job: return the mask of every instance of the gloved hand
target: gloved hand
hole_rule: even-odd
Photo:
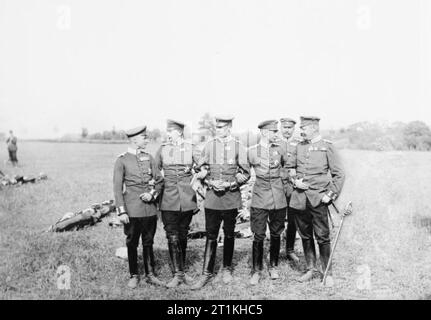
[[[237,173],[235,176],[236,179],[239,184],[241,184],[245,183],[248,179],[245,175],[241,173]]]
[[[122,215],[118,216],[119,219],[122,224],[128,224],[130,222],[128,214],[120,214]]]
[[[216,191],[223,191],[225,190],[224,183],[223,181],[219,180],[215,180],[211,182],[211,187]]]
[[[295,189],[296,188],[302,190],[307,190],[309,188],[308,184],[307,184],[303,182],[303,178],[299,179],[296,179],[294,182]]]
[[[327,195],[326,194],[324,195],[323,196],[321,200],[321,202],[325,204],[329,204],[330,203],[332,199]]]
[[[143,192],[140,196],[140,199],[145,202],[148,202],[152,200],[152,195],[150,193],[146,192],[144,194]]]
[[[199,179],[203,179],[207,176],[208,172],[206,168],[202,167],[200,171],[197,174],[197,178]]]

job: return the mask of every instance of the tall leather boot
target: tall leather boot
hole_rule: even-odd
[[[230,283],[233,279],[232,274],[232,261],[234,249],[234,244],[235,238],[233,237],[234,236],[230,237],[225,236],[224,240],[223,253],[223,282],[226,284]]]
[[[214,270],[216,257],[217,243],[217,239],[213,240],[209,240],[207,237],[204,255],[203,271],[201,279],[191,287],[192,290],[196,290],[201,288],[207,284],[213,276],[214,274]]]
[[[169,288],[173,288],[179,285],[184,282],[184,276],[183,259],[179,241],[177,236],[170,236],[168,240],[168,246],[170,259],[172,270],[174,276],[172,280],[166,285]]]
[[[279,278],[278,268],[278,264],[280,247],[280,238],[276,238],[271,236],[270,241],[270,259],[269,270],[270,278],[274,280]]]
[[[187,237],[183,238],[185,239],[179,239],[180,247],[182,254],[183,263],[184,271],[184,283],[188,285],[192,283],[193,282],[193,278],[187,275],[186,257],[187,249]]]
[[[143,248],[143,252],[144,268],[147,282],[154,285],[164,286],[164,283],[158,279],[155,275],[155,265],[154,254],[152,245],[150,246],[144,246]]]
[[[330,243],[325,243],[327,244],[319,244],[319,251],[320,259],[322,270],[322,274],[324,274],[328,264],[331,252],[331,248]],[[329,276],[331,273],[331,266],[328,271]]]
[[[263,267],[263,241],[253,241],[252,252],[252,275],[249,283],[252,285],[257,285],[259,282],[261,275],[261,274]]]
[[[300,261],[294,250],[295,241],[296,235],[296,230],[297,230],[294,218],[294,215],[288,213],[287,216],[288,223],[286,231],[286,255],[287,259],[295,263],[295,264],[299,264]]]
[[[128,287],[132,289],[136,288],[138,285],[140,280],[139,278],[137,260],[137,248],[128,246],[127,248],[128,256],[128,263],[129,267],[130,277],[128,284]]]
[[[301,282],[306,282],[312,280],[315,274],[316,270],[316,256],[314,243],[314,239],[304,240],[305,239],[302,240],[303,246],[304,254],[306,262],[307,271],[304,275],[300,277],[298,281]]]

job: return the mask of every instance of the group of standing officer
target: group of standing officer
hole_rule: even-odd
[[[296,121],[289,118],[279,119],[283,140],[278,139],[278,120],[268,120],[259,124],[260,140],[258,144],[247,148],[231,134],[233,117],[216,117],[216,137],[207,142],[202,151],[198,152],[192,143],[184,140],[184,124],[178,121],[167,120],[167,142],[163,143],[154,158],[145,150],[148,139],[145,126],[126,131],[130,144],[128,151],[117,158],[114,173],[114,192],[119,217],[124,224],[130,272],[129,287],[134,288],[140,283],[137,267],[137,248],[140,236],[142,238],[145,275],[148,282],[172,288],[184,283],[194,290],[204,287],[214,277],[218,235],[222,221],[224,234],[222,279],[226,285],[232,281],[236,218],[242,205],[240,187],[250,179],[251,167],[255,171],[256,179],[253,189],[250,212],[251,229],[253,233],[251,286],[258,284],[263,272],[263,252],[266,227],[270,229],[269,264],[268,270],[271,279],[279,279],[278,265],[281,239],[287,215],[286,246],[287,258],[296,263],[300,262],[293,249],[297,228],[302,241],[307,271],[299,280],[308,281],[317,275],[316,257],[313,233],[318,243],[322,269],[325,270],[330,254],[330,243],[328,219],[328,205],[337,198],[342,189],[345,175],[335,148],[330,141],[322,139],[319,133],[319,117],[301,117],[301,140],[293,138]],[[204,202],[206,237],[202,275],[195,284],[186,273],[187,232],[194,213],[198,212],[196,194],[191,185],[194,173],[207,188]],[[160,210],[168,242],[169,256],[173,279],[164,285],[154,274],[154,258],[152,247],[155,232],[158,206]]]

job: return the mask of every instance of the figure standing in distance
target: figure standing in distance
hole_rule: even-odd
[[[165,285],[155,277],[155,263],[153,249],[153,241],[157,225],[157,204],[158,198],[163,186],[163,178],[152,156],[145,150],[148,143],[148,138],[146,125],[126,131],[126,134],[129,140],[129,146],[126,152],[120,155],[116,160],[114,169],[113,182],[115,201],[119,218],[124,225],[124,232],[126,236],[126,240],[130,278],[128,285],[132,289],[138,286],[140,279],[138,271],[137,256],[137,248],[139,244],[139,238],[142,238],[144,269],[147,282],[156,285]]]
[[[196,167],[198,178],[203,180],[207,187],[207,190],[204,203],[205,213],[206,242],[202,276],[197,283],[194,284],[191,289],[195,290],[203,287],[210,281],[214,274],[217,244],[217,239],[221,223],[223,221],[224,240],[223,249],[223,281],[226,285],[232,281],[232,261],[234,250],[234,245],[235,237],[234,232],[238,210],[242,205],[240,186],[247,182],[250,178],[249,167],[247,160],[247,151],[240,141],[233,137],[231,133],[233,117],[225,116],[223,117],[216,117],[216,138],[211,140],[206,144]]]
[[[197,155],[194,146],[191,142],[184,140],[184,123],[172,120],[167,120],[167,135],[168,141],[160,146],[155,158],[158,169],[163,170],[164,182],[164,188],[161,196],[160,209],[162,213],[162,219],[168,243],[169,256],[174,277],[166,286],[172,289],[182,283],[189,284],[193,280],[185,274],[185,269],[187,242],[187,237],[190,223],[194,213],[197,209],[197,197],[195,192],[190,184],[192,180],[192,171],[197,159]]]
[[[17,137],[14,135],[12,130],[9,131],[9,136],[6,141],[9,155],[9,160],[15,168],[18,164],[17,153]]]
[[[322,139],[319,130],[319,117],[301,117],[300,122],[301,135],[304,140],[296,146],[295,154],[289,159],[288,167],[296,168],[296,176],[294,182],[294,186],[289,205],[295,217],[295,221],[301,238],[307,267],[307,272],[298,280],[302,282],[309,281],[317,275],[316,260],[316,254],[313,233],[318,243],[321,266],[323,273],[327,266],[331,252],[330,239],[330,233],[328,219],[329,212],[328,207],[339,195],[342,189],[345,178],[344,170],[336,148],[331,141]],[[331,282],[328,275],[327,281]]]

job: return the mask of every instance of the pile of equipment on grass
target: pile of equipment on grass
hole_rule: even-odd
[[[69,212],[63,215],[64,216],[53,225],[49,227],[47,231],[54,232],[58,232],[79,230],[85,227],[94,225],[102,220],[102,218],[107,216],[111,213],[116,212],[116,207],[113,200],[105,201],[104,202],[91,205],[90,207],[80,211],[73,213],[74,212]]]
[[[45,173],[41,173],[37,176],[31,175],[15,175],[11,176],[4,173],[0,171],[0,186],[20,185],[28,183],[34,183],[38,182],[42,180],[46,180],[49,178],[48,177]]]

